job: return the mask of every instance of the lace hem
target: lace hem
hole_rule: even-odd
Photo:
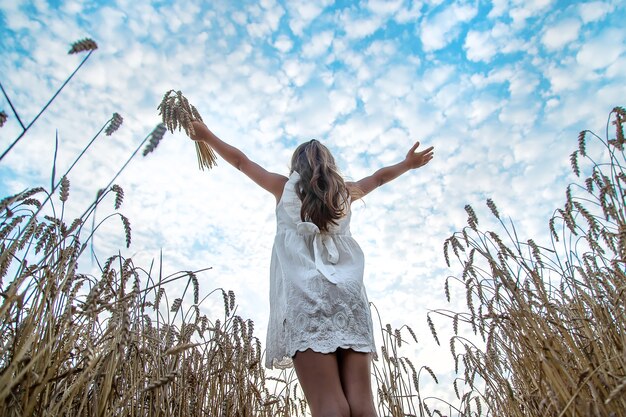
[[[331,348],[329,347],[305,347],[294,349],[290,356],[284,356],[280,358],[275,357],[270,360],[266,361],[266,367],[269,369],[287,369],[293,367],[293,358],[297,352],[303,352],[310,349],[318,353],[327,354],[336,352],[338,349],[351,350],[362,353],[372,353],[372,359],[377,361],[378,357],[376,350],[369,347],[356,347],[349,345],[340,345],[340,346]]]

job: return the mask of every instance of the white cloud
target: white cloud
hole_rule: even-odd
[[[495,18],[501,16],[506,13],[507,10],[509,6],[509,0],[492,0],[491,3],[492,3],[492,7],[488,15],[489,18]]]
[[[290,111],[285,120],[285,130],[288,135],[303,139],[324,137],[331,128],[338,115],[335,109],[331,104],[328,92],[320,88],[306,88],[298,96],[291,99],[290,106]]]
[[[606,103],[604,108],[608,108],[614,106],[623,106],[624,100],[624,94],[623,89],[615,85],[611,84],[612,85],[606,85],[602,87],[597,91],[599,102]]]
[[[136,2],[126,7],[130,7],[129,12],[137,18],[130,19],[127,23],[127,28],[129,28],[132,34],[131,36],[137,38],[146,36],[156,44],[162,43],[168,33],[167,27],[161,23],[163,18],[163,16],[159,10],[146,4]],[[206,26],[207,31],[211,26],[211,21],[209,20]],[[146,34],[146,27],[151,28]]]
[[[468,112],[468,116],[469,120],[472,125],[477,125],[483,122],[491,115],[502,106],[501,100],[495,97],[491,96],[487,96],[483,97],[479,97],[472,101]]]
[[[418,138],[427,138],[443,125],[446,119],[441,110],[423,97],[414,94],[407,96],[406,102],[401,105],[390,106],[389,111],[389,116],[394,116],[402,127],[406,129],[409,137]]]
[[[533,126],[533,124],[537,119],[539,115],[540,107],[538,104],[531,104],[525,101],[519,101],[515,102],[510,102],[503,106],[499,116],[499,120],[506,124],[511,125],[517,129],[521,129],[526,131]]]
[[[356,107],[356,100],[354,96],[351,91],[334,90],[329,93],[330,104],[334,112],[339,116],[345,115],[351,113]]]
[[[480,31],[470,30],[465,38],[464,47],[468,59],[472,61],[484,61],[489,62],[498,51],[489,31]]]
[[[513,71],[511,67],[505,67],[498,67],[492,70],[486,75],[477,74],[473,74],[470,78],[471,83],[478,88],[482,88],[488,85],[495,84],[503,83],[508,81],[513,75]]]
[[[274,43],[274,47],[280,51],[280,52],[285,53],[289,52],[292,48],[293,46],[293,42],[290,37],[289,37],[285,35],[280,35],[276,40]]]
[[[370,44],[365,51],[365,54],[372,56],[377,60],[383,59],[386,60],[395,55],[397,51],[397,47],[395,42],[390,40],[374,40]]]
[[[581,84],[597,78],[597,75],[578,64],[572,59],[567,59],[562,62],[561,65],[551,64],[544,70],[544,76],[550,83],[551,92],[558,93],[580,89]]]
[[[545,104],[547,110],[555,108],[559,106],[560,102],[557,98],[551,98],[547,100]]]
[[[375,95],[372,99],[379,100],[392,97],[397,98],[407,95],[411,90],[415,73],[413,68],[404,66],[393,66],[385,73],[377,77],[374,83],[374,87]]]
[[[461,99],[464,91],[462,86],[458,83],[447,83],[435,93],[431,100],[432,106],[443,114],[450,115],[460,112],[458,108],[461,104]]]
[[[334,33],[331,31],[325,31],[320,33],[316,33],[309,41],[304,43],[302,49],[302,55],[307,58],[314,58],[319,56],[327,52],[331,46],[334,38]]]
[[[300,36],[309,24],[322,13],[324,9],[332,4],[334,0],[290,0],[287,5],[289,18],[288,23],[294,34]]]
[[[70,1],[72,0],[63,2],[62,6],[61,7],[64,12],[70,14],[78,14],[82,12],[85,6],[83,2],[81,1]]]
[[[345,36],[349,39],[359,39],[367,37],[373,34],[384,25],[385,19],[379,15],[373,15],[365,17],[358,16],[353,10],[349,9],[339,14],[339,19],[338,19],[345,32]]]
[[[371,11],[376,14],[388,15],[393,14],[399,11],[403,6],[404,0],[368,0],[365,7]]]
[[[581,24],[578,19],[567,19],[556,23],[554,26],[552,26],[546,29],[543,34],[541,40],[544,45],[545,46],[550,49],[560,49],[569,43],[578,39]]]
[[[455,71],[455,67],[451,65],[437,65],[427,70],[424,74],[422,80],[422,84],[427,93],[432,93],[440,87],[452,77]]]
[[[521,68],[517,68],[514,71],[514,75],[509,80],[509,92],[511,98],[520,98],[524,96],[527,96],[535,92],[539,84],[539,78],[534,74]]]
[[[285,61],[283,65],[283,69],[285,73],[294,84],[298,87],[305,85],[310,79],[312,74],[315,69],[315,65],[312,63],[303,62],[295,59],[290,59]]]
[[[468,59],[477,62],[481,61],[490,62],[495,55],[502,53],[510,53],[526,49],[524,40],[520,37],[516,37],[511,27],[501,22],[498,22],[490,29],[482,31],[470,30],[467,35],[464,42],[464,48]]]
[[[252,90],[256,92],[261,92],[269,95],[274,94],[281,90],[283,86],[277,78],[262,71],[254,71],[249,78],[249,84]]]
[[[513,24],[518,27],[524,25],[526,20],[537,15],[538,14],[549,7],[555,0],[513,0],[514,6],[509,12],[510,17],[513,19]]]
[[[246,24],[248,20],[248,16],[243,11],[239,10],[238,10],[231,14],[231,19],[236,23],[239,25],[244,25]]]
[[[420,27],[420,37],[424,51],[434,51],[443,48],[458,36],[460,25],[471,20],[476,16],[477,8],[475,5],[460,3],[455,3],[433,16],[429,16],[422,20]]]
[[[615,62],[618,58],[626,49],[624,42],[624,32],[617,29],[608,29],[598,36],[584,43],[576,55],[576,61],[581,65],[595,70],[604,68]]]
[[[410,22],[417,21],[421,17],[422,13],[421,14],[422,3],[418,1],[414,1],[405,7],[403,7],[399,10],[395,14],[394,18],[398,23],[403,24]]]
[[[364,83],[367,81],[372,79],[375,74],[376,68],[371,68],[365,57],[362,53],[358,53],[351,49],[345,48],[340,54],[336,49],[335,52],[334,57],[339,60],[347,66],[349,71],[356,73],[356,76],[358,80]],[[343,45],[340,41],[338,45]],[[385,62],[387,62],[387,58],[385,58]]]
[[[111,7],[106,6],[99,10],[96,18],[99,24],[94,29],[93,38],[97,41],[106,39],[108,41],[99,43],[99,49],[108,52],[113,52],[122,49],[126,44],[125,34],[129,32],[125,28],[128,16],[124,11]],[[166,25],[171,32],[176,32],[182,24],[181,19],[175,16],[170,20],[168,20]]]
[[[273,0],[269,0],[267,1],[261,2],[261,7],[256,8],[257,12],[254,13],[255,8],[248,10],[252,15],[251,23],[247,24],[247,30],[251,37],[263,38],[268,36],[272,33],[277,30],[279,24],[282,17],[285,13],[283,7],[278,4]]]
[[[363,167],[359,160],[359,154],[369,152],[372,143],[384,132],[386,127],[380,124],[378,120],[370,117],[365,117],[361,114],[357,114],[342,123],[335,124],[327,136],[329,141],[345,150],[341,157],[348,161],[347,168],[351,171],[345,173],[355,179],[371,174],[368,167]]]
[[[606,120],[608,112],[622,100],[616,101],[623,90],[618,81],[600,88],[597,87],[597,81],[581,84],[574,90],[561,93],[559,97],[560,105],[546,110],[545,118],[547,123],[566,129],[572,127],[569,131],[574,130],[590,129],[601,136],[606,126]],[[572,132],[568,139],[573,140],[576,132]],[[604,93],[599,94],[600,90]],[[589,99],[593,96],[593,100]]]
[[[223,35],[227,37],[236,35],[237,31],[235,25],[231,22],[230,22],[225,19],[218,23],[220,26],[222,30]],[[221,46],[225,46],[226,45],[225,40],[226,39],[219,39],[218,42]]]
[[[606,70],[606,76],[612,78],[623,77],[626,72],[626,56],[622,55],[622,56],[610,65]]]
[[[600,1],[591,1],[589,2],[585,2],[579,5],[578,6],[580,18],[582,19],[585,24],[588,23],[600,20],[606,16],[606,15],[614,10],[614,6],[606,2]]]

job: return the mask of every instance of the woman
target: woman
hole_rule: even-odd
[[[338,172],[332,153],[316,139],[302,144],[293,153],[289,177],[270,172],[246,157],[243,152],[221,140],[202,123],[195,121],[192,139],[206,142],[220,156],[276,197],[277,231],[272,252],[270,272],[270,313],[266,349],[266,364],[267,368],[294,366],[313,417],[373,417],[377,416],[371,386],[371,358],[375,351],[372,321],[363,279],[364,262],[363,253],[350,233],[350,204],[408,171],[424,166],[433,158],[433,146],[417,153],[419,142],[415,143],[401,162],[383,168],[357,182],[345,182]]]

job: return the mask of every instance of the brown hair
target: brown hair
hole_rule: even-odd
[[[328,231],[330,225],[337,225],[337,220],[345,215],[348,204],[348,191],[344,180],[338,171],[333,157],[329,149],[315,139],[298,146],[292,157],[290,173],[297,171],[301,177],[295,187],[296,192],[302,203],[300,216],[303,221],[309,221],[315,224],[322,231]]]

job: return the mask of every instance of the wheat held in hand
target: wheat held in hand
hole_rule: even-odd
[[[164,96],[162,101],[157,108],[167,129],[173,133],[175,129],[181,130],[182,127],[188,136],[195,133],[192,122],[195,121],[203,121],[199,113],[194,106],[190,104],[186,97],[184,97],[181,91],[169,90]],[[196,150],[200,169],[204,170],[205,167],[209,169],[216,165],[217,161],[215,153],[209,145],[204,142],[195,141]]]

